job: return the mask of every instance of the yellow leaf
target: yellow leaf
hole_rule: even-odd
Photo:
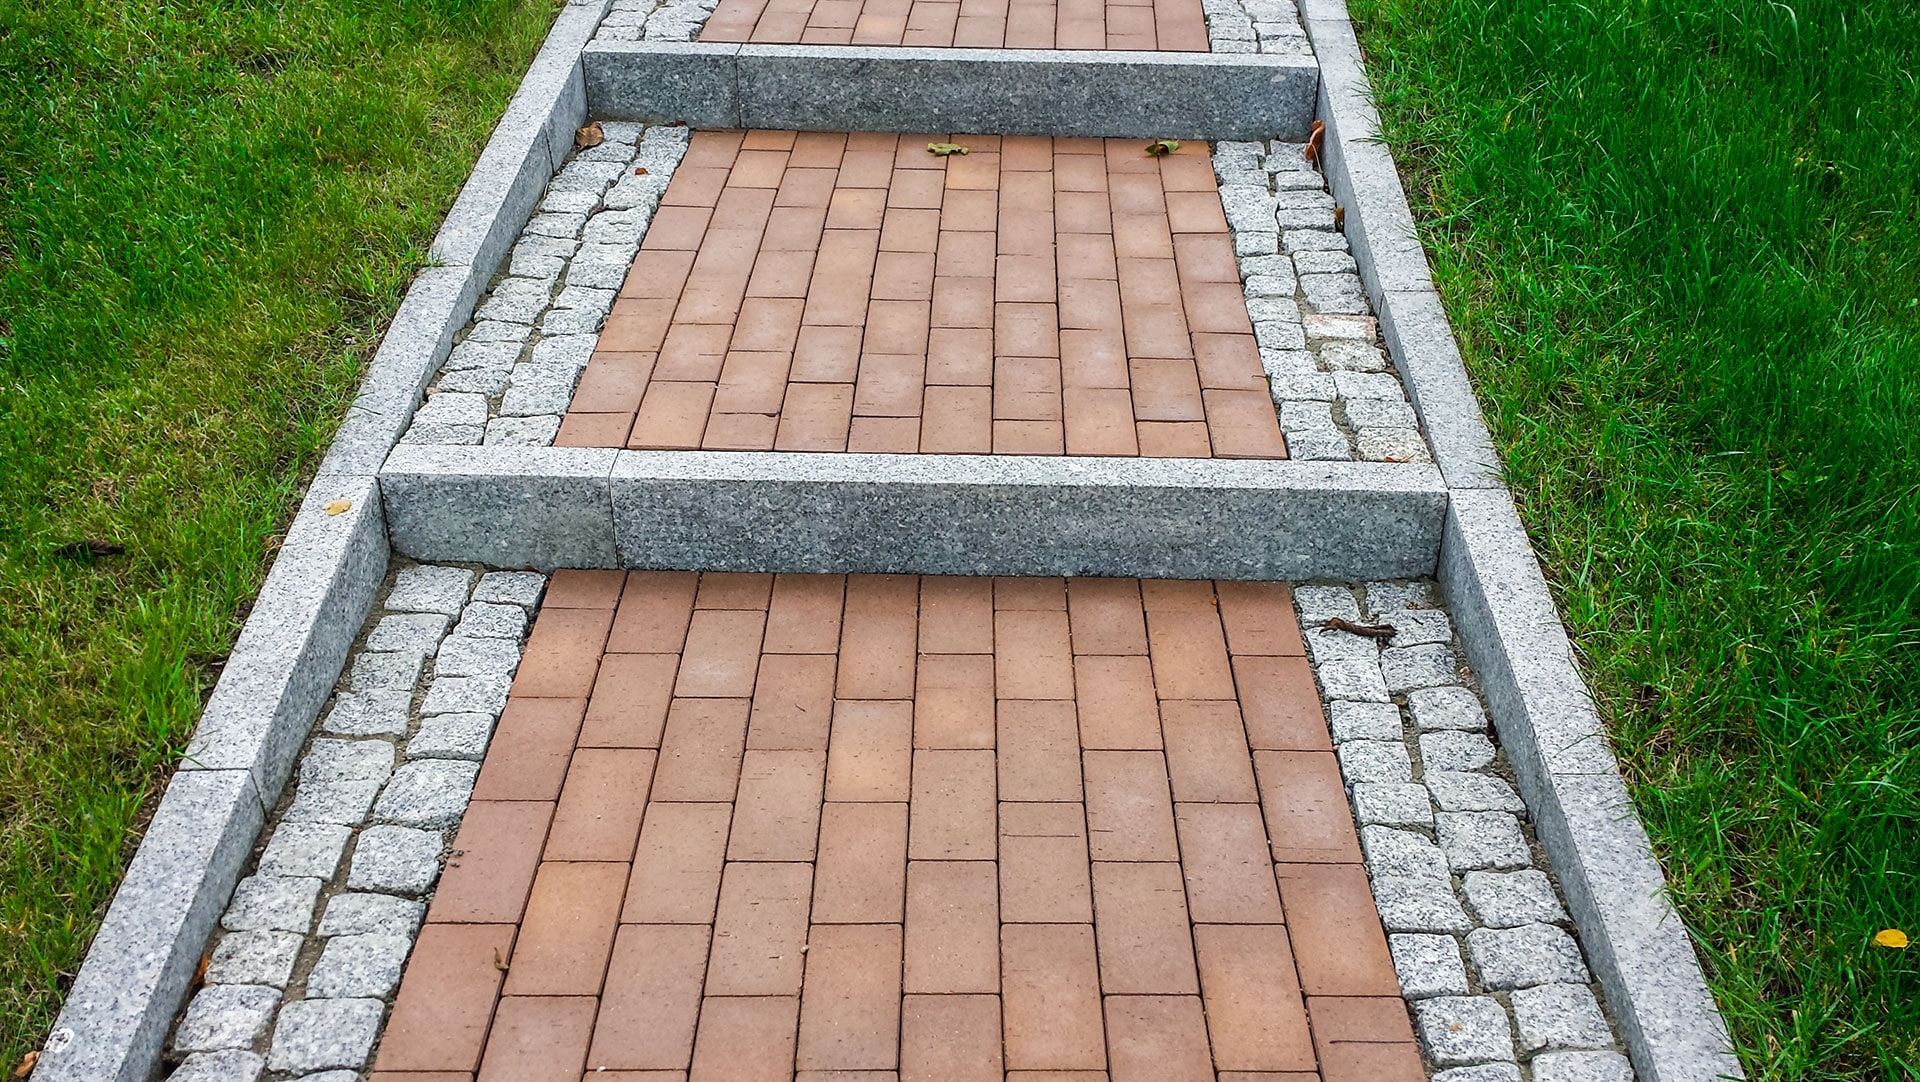
[[[967,155],[971,150],[967,147],[959,144],[940,142],[930,142],[927,147],[928,151],[936,156],[945,157],[956,154]]]
[[[325,511],[330,516],[336,516],[349,510],[352,506],[351,501],[346,499],[336,499],[325,505]]]
[[[1909,945],[1909,938],[1905,932],[1896,928],[1882,929],[1872,938],[1875,944],[1884,948],[1903,949]]]
[[[1145,149],[1146,154],[1158,157],[1170,154],[1178,150],[1182,144],[1177,140],[1158,140],[1148,144]]]

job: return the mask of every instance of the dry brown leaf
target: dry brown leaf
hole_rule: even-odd
[[[351,509],[352,505],[350,500],[342,498],[331,501],[325,505],[325,511],[330,516],[337,516]]]
[[[1322,626],[1327,629],[1342,631],[1365,637],[1379,639],[1391,639],[1397,632],[1393,626],[1384,624],[1376,625],[1361,625],[1336,616],[1325,621]]]
[[[596,121],[577,130],[575,142],[576,149],[587,149],[601,144],[605,139],[604,133],[600,123]]]
[[[1322,121],[1316,120],[1311,124],[1310,135],[1305,148],[1304,157],[1308,163],[1317,165],[1320,161],[1324,142],[1325,126]]]
[[[24,1079],[33,1071],[41,1054],[38,1050],[27,1052],[11,1076],[15,1079]]]
[[[634,168],[634,175],[641,176],[648,175],[648,171],[644,166],[640,166]]]
[[[1334,209],[1334,226],[1336,231],[1344,232],[1345,208],[1337,205]]]

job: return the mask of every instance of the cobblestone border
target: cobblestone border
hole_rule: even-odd
[[[1498,459],[1437,294],[1391,152],[1380,138],[1379,120],[1344,0],[1301,0],[1307,28],[1322,70],[1319,115],[1327,126],[1324,166],[1334,198],[1343,207],[1359,273],[1449,489],[1448,525],[1437,576],[1455,617],[1464,654],[1473,665],[1544,849],[1560,880],[1583,945],[1642,1082],[1708,1082],[1745,1077],[1683,924],[1666,896],[1664,876],[1636,814],[1515,504],[1498,475]]]
[[[173,1028],[171,1051],[183,1059],[169,1077],[175,1082],[256,1082],[263,1070],[277,1077],[343,1069],[351,1079],[366,1065],[442,865],[502,709],[546,581],[538,572],[478,572],[459,566],[412,565],[400,568],[372,616],[316,734],[301,752],[293,794],[282,801],[219,923],[202,984]]]

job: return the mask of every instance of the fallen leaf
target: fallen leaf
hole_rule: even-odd
[[[509,971],[509,965],[502,956],[498,948],[494,950],[493,964],[498,971],[505,973]]]
[[[191,984],[196,987],[204,983],[206,973],[210,965],[212,958],[211,953],[203,953],[199,961]]]
[[[596,121],[577,130],[575,144],[577,149],[587,149],[601,144],[605,138],[603,130],[600,123]]]
[[[1157,157],[1165,156],[1177,151],[1181,145],[1180,140],[1158,140],[1147,144],[1144,150],[1147,154]]]
[[[1320,161],[1324,142],[1325,127],[1323,121],[1315,120],[1312,124],[1309,137],[1304,152],[1304,159],[1309,163],[1317,165]]]
[[[11,1076],[16,1079],[25,1079],[33,1070],[41,1054],[38,1050],[27,1052]]]
[[[325,511],[330,516],[337,516],[351,509],[352,505],[351,501],[346,499],[336,499],[325,505]]]
[[[968,147],[956,143],[932,142],[927,145],[928,151],[936,156],[945,157],[956,154],[966,156],[970,151]]]
[[[1339,232],[1344,232],[1345,207],[1337,206],[1334,209],[1334,229]]]
[[[85,540],[71,543],[58,547],[55,551],[57,555],[73,559],[82,559],[123,554],[125,550],[123,545],[98,539],[89,538]]]
[[[1354,623],[1338,617],[1325,620],[1322,625],[1325,629],[1342,631],[1361,636],[1378,639],[1390,639],[1398,632],[1390,625],[1365,625]]]
[[[1873,938],[1873,942],[1880,947],[1895,949],[1906,949],[1909,945],[1909,938],[1903,930],[1894,928],[1880,930]]]
[[[634,175],[641,176],[648,175],[648,171],[645,166],[640,166],[634,168]]]

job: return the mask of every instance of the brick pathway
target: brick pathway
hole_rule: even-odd
[[[663,1080],[846,1079],[1411,1082],[1423,1078],[1286,586],[1276,584],[557,572],[377,1053],[377,1082]]]
[[[700,41],[787,44],[1005,48],[1028,49],[1210,51],[1207,26],[1200,0],[721,0],[699,37]]]
[[[649,448],[1278,458],[1285,454],[1206,144],[1190,143],[1160,160],[1145,154],[1145,141],[955,136],[971,153],[937,158],[925,146],[948,136],[701,131],[672,179],[562,425],[557,445]]]

